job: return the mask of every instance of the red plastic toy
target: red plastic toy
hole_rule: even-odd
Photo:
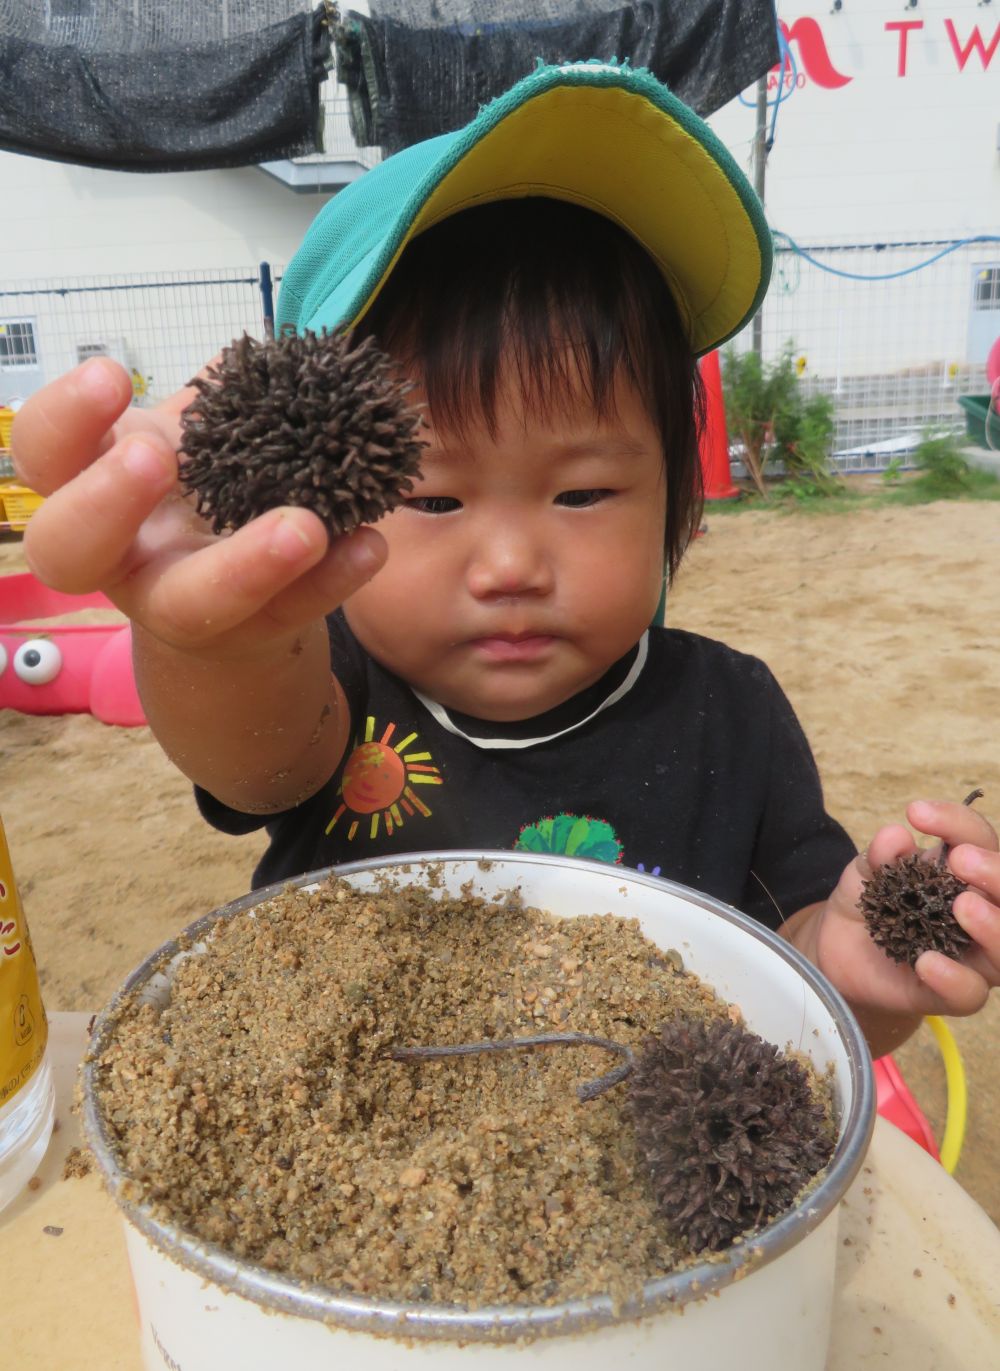
[[[87,608],[114,609],[104,594],[68,595],[48,589],[29,573],[0,577],[0,707],[31,714],[47,715],[89,712],[106,724],[138,727],[146,722],[135,684],[131,659],[131,631],[128,623],[103,625],[56,625],[45,621]]]
[[[991,392],[995,402],[1000,392],[1000,337],[998,337],[992,346],[986,362],[986,374],[991,387]]]
[[[892,1057],[885,1056],[874,1061],[873,1065],[876,1087],[878,1113],[903,1131],[927,1151],[937,1162],[941,1160],[939,1150],[930,1125],[914,1099]]]

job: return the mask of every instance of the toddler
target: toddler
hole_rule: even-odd
[[[271,842],[253,880],[257,886],[344,861],[410,852],[523,848],[642,866],[731,903],[786,936],[836,984],[858,1014],[876,1056],[900,1044],[926,1013],[971,1014],[1000,980],[1000,855],[987,820],[959,804],[912,803],[909,823],[951,845],[950,868],[974,888],[957,899],[954,912],[975,943],[961,963],[925,952],[914,970],[891,963],[870,940],[856,903],[864,875],[915,846],[902,824],[883,828],[861,856],[824,807],[815,764],[790,705],[764,664],[704,637],[650,625],[663,589],[700,520],[698,355],[732,337],[758,309],[770,275],[770,233],[748,183],[707,127],[645,72],[598,62],[537,69],[462,130],[401,151],[329,201],[282,281],[278,323],[315,331],[345,323],[376,336],[416,384],[425,422],[422,475],[404,504],[373,527],[333,541],[307,509],[275,509],[228,537],[213,537],[177,492],[178,416],[191,391],[150,412],[128,409],[129,379],[111,362],[95,359],[39,392],[18,415],[13,444],[21,477],[49,497],[28,528],[25,552],[37,577],[64,591],[104,590],[133,622],[136,676],[150,725],[169,756],[193,780],[204,817],[231,834],[267,827]]]

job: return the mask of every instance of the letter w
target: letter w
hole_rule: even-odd
[[[960,72],[964,70],[965,65],[974,50],[979,53],[984,71],[988,68],[1000,40],[1000,24],[996,29],[988,49],[985,46],[977,24],[974,28],[968,42],[963,49],[960,43],[952,20],[947,18],[944,22]]]

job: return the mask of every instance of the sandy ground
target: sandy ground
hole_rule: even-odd
[[[708,512],[709,531],[694,546],[670,597],[668,619],[764,657],[787,690],[814,745],[830,807],[861,845],[881,823],[900,819],[907,800],[923,796],[960,799],[977,785],[986,792],[980,808],[1000,822],[1000,634],[1000,506],[986,503],[943,504],[837,515]],[[33,717],[7,711],[0,715],[0,805],[39,959],[46,1002],[51,1009],[96,1009],[137,961],[199,914],[246,891],[261,839],[227,838],[212,832],[197,816],[187,783],[163,758],[148,731],[107,728],[89,716]],[[969,1077],[970,1123],[957,1178],[1000,1223],[1000,1088],[994,1063],[1000,1027],[1000,993],[974,1020],[952,1021]],[[946,1099],[944,1076],[932,1035],[925,1027],[896,1057],[912,1090],[941,1137]],[[0,534],[0,572],[23,570],[19,538]]]

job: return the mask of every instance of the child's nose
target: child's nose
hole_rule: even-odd
[[[545,594],[553,588],[554,574],[550,553],[540,540],[532,536],[529,528],[523,524],[492,523],[489,528],[480,530],[470,559],[467,579],[470,592],[477,598],[529,594]]]

